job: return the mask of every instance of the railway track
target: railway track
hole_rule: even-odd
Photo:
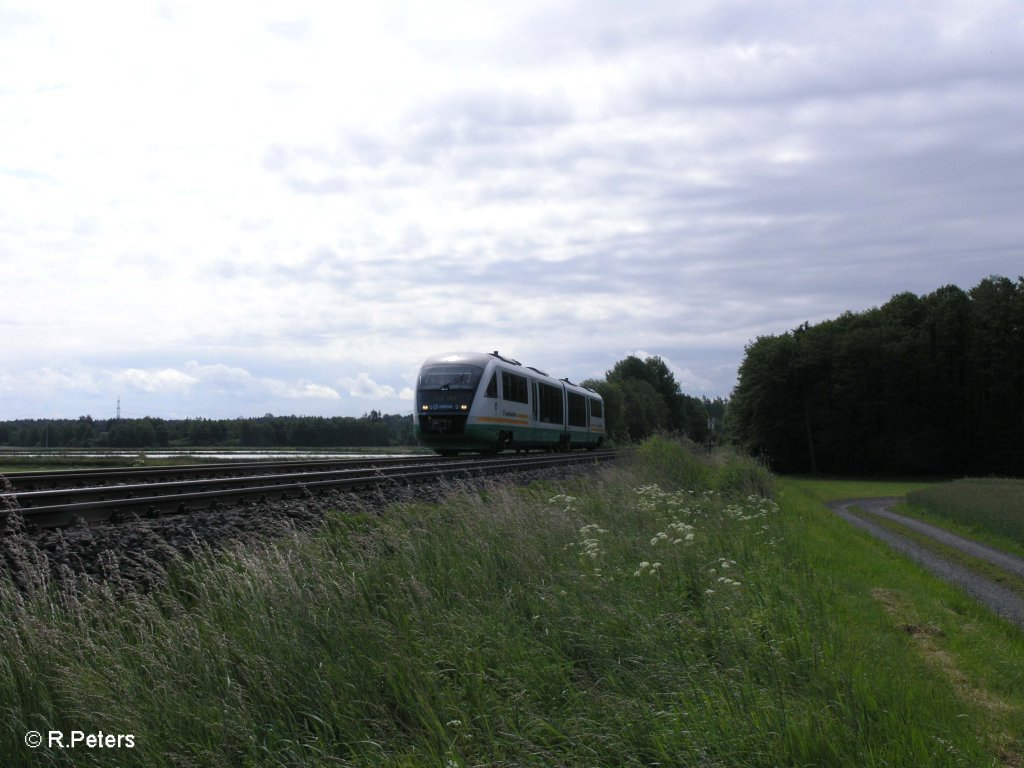
[[[30,529],[44,529],[202,511],[223,506],[294,497],[335,489],[353,491],[367,489],[385,483],[407,484],[433,482],[446,478],[471,477],[578,464],[595,464],[616,459],[616,452],[608,450],[583,453],[504,455],[482,458],[442,458],[426,456],[379,459],[256,462],[152,468],[133,468],[10,473],[4,476],[10,485],[10,492],[0,493],[0,524],[16,512]]]

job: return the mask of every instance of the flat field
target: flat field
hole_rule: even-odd
[[[33,578],[0,584],[0,750],[6,765],[233,766],[614,766],[697,765],[959,766],[1020,765],[1024,751],[1024,645],[1020,633],[825,510],[814,485],[773,478],[757,465],[737,458],[707,465],[676,444],[657,439],[638,448],[635,461],[569,481],[453,493],[443,504],[409,503],[335,514],[320,531],[175,564],[163,585],[148,594],[120,594],[108,583],[57,593],[26,540],[4,539],[3,554]],[[133,748],[93,749],[25,746],[27,732],[132,734]]]
[[[1024,552],[1024,479],[969,478],[936,485],[909,493],[906,500],[911,508],[953,524],[963,530],[987,541],[993,541],[1019,554]]]

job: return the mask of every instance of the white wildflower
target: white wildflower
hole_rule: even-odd
[[[581,539],[578,543],[582,550],[582,554],[592,559],[596,559],[601,554],[600,543],[596,536],[607,534],[607,530],[602,528],[596,524],[589,524],[581,527],[579,531]]]

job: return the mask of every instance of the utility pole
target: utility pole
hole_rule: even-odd
[[[121,411],[120,396],[118,395],[117,401],[116,416],[115,420],[119,422],[121,418]]]

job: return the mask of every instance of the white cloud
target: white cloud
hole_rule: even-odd
[[[75,391],[92,394],[97,392],[99,388],[96,380],[92,374],[79,371],[67,371],[43,368],[16,373],[0,373],[0,392],[9,392],[22,395],[32,393],[49,395],[67,391]]]
[[[215,387],[226,391],[239,390],[263,386],[258,378],[246,369],[222,364],[201,364],[196,361],[190,361],[184,366],[189,375],[202,382],[206,386]]]
[[[379,384],[370,378],[366,372],[361,372],[354,378],[343,378],[340,383],[348,390],[351,396],[359,398],[389,398],[395,396],[395,390],[392,386]]]
[[[714,391],[714,382],[710,379],[696,373],[688,367],[680,365],[664,355],[638,350],[627,354],[635,356],[643,360],[653,357],[660,357],[675,379],[684,393],[694,395],[706,394]]]
[[[271,388],[274,393],[292,399],[334,400],[338,400],[342,397],[336,390],[330,387],[307,382],[301,382],[296,385],[289,385],[276,381]]]
[[[271,395],[288,399],[317,399],[336,400],[341,397],[336,390],[328,386],[303,380],[292,382],[275,378],[255,376],[246,369],[222,364],[202,364],[191,360],[185,366],[185,371],[170,369],[151,371],[132,369],[111,375],[111,379],[115,384],[125,385],[144,392],[164,394],[185,392],[191,390],[214,392],[246,397]]]
[[[146,371],[138,369],[129,369],[122,372],[112,374],[111,379],[115,384],[148,393],[166,394],[173,393],[183,393],[188,391],[200,380],[192,376],[174,369],[165,369],[157,371]]]

